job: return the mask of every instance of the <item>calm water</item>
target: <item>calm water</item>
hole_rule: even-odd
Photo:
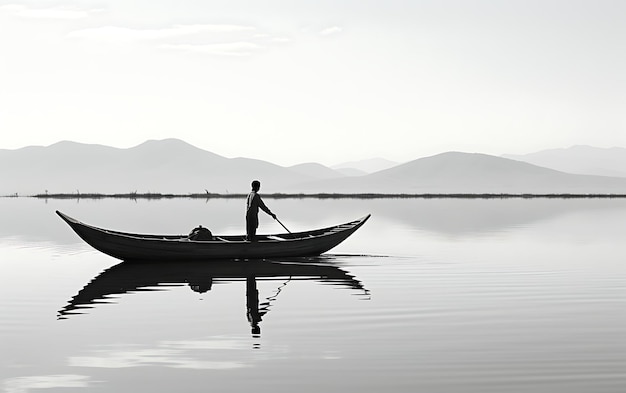
[[[219,264],[215,268],[202,264],[127,266],[88,247],[53,213],[57,209],[93,225],[133,232],[187,233],[199,223],[222,235],[243,233],[243,200],[171,200],[149,201],[112,200],[48,201],[20,198],[2,198],[0,202],[0,392],[141,392],[271,391],[284,392],[626,392],[626,200],[265,200],[292,232],[339,223],[372,213],[371,221],[325,257],[243,265]],[[260,233],[281,231],[280,225],[262,215]]]

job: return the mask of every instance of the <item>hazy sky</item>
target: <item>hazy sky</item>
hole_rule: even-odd
[[[451,150],[494,154],[531,152],[542,149],[588,144],[600,147],[626,146],[626,1],[522,0],[421,0],[285,1],[239,0],[158,0],[0,1],[0,148],[13,149],[29,145],[48,145],[64,139],[130,148],[148,139],[178,138],[226,157],[246,156],[286,165],[312,161],[328,164],[379,156],[400,162]]]

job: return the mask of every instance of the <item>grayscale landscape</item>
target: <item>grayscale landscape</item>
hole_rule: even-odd
[[[626,1],[610,0],[377,0],[227,0],[0,0],[0,393],[197,393],[203,392],[338,393],[626,393]]]

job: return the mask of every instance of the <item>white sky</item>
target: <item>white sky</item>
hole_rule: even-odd
[[[226,157],[246,156],[288,165],[312,161],[330,165],[346,161],[376,157],[405,161],[450,150],[495,154],[518,153],[582,144],[606,147],[626,145],[626,1],[516,0],[307,0],[297,1],[227,0],[137,0],[0,1],[0,148],[13,149],[31,145],[47,145],[63,140],[130,148],[148,139],[178,138]]]

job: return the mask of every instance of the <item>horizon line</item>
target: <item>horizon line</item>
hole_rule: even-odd
[[[583,199],[587,198],[600,199],[626,198],[626,194],[616,193],[534,193],[269,193],[262,196],[268,199],[529,199],[533,198],[556,199]],[[65,193],[22,195],[17,194],[0,196],[0,198],[26,198],[49,199],[208,199],[244,199],[248,193],[221,194],[217,193],[191,193],[187,194],[165,193],[114,193],[110,194],[104,193]]]

